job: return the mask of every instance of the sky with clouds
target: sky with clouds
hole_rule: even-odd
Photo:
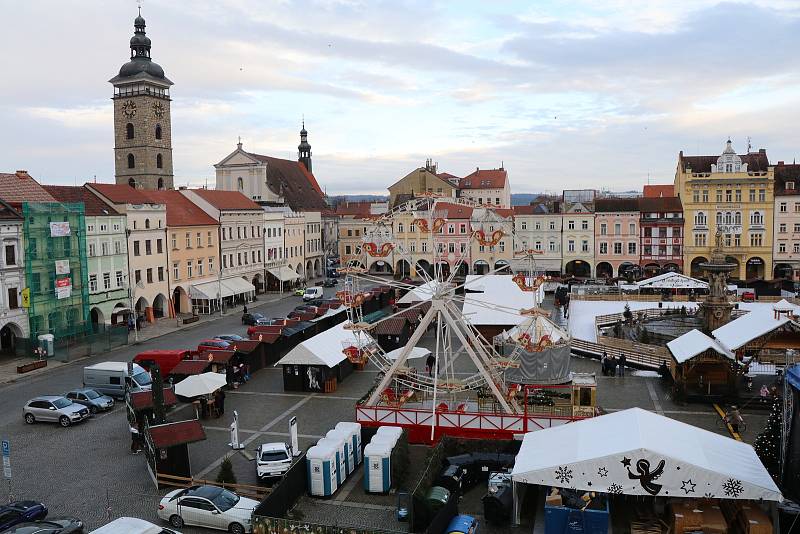
[[[678,153],[716,154],[730,135],[738,152],[746,151],[749,136],[754,148],[766,148],[771,161],[792,160],[800,153],[796,124],[800,123],[800,4],[796,1],[719,2],[704,0],[549,0],[525,1],[275,0],[142,0],[142,11],[153,46],[152,55],[172,81],[173,141],[176,185],[214,184],[214,165],[232,151],[240,135],[247,151],[295,159],[301,119],[305,115],[316,175],[329,194],[384,193],[387,186],[431,157],[441,170],[462,176],[477,168],[493,168],[505,164],[514,192],[559,191],[563,188],[639,189],[643,183],[671,183]],[[4,15],[4,52],[0,57],[0,173],[26,169],[41,182],[69,184],[113,180],[112,87],[107,82],[127,60],[137,4],[134,0],[0,0],[0,10]]]

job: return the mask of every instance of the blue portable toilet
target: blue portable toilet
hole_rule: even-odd
[[[352,442],[350,432],[344,429],[335,429],[335,428],[327,432],[326,438],[341,441],[342,445],[342,450],[345,466],[344,476],[347,477],[355,470],[355,463],[352,448]]]
[[[364,463],[365,467],[364,482],[365,491],[369,493],[387,493],[391,487],[391,445],[385,442],[379,442],[377,443],[371,443],[366,446],[364,450]]]
[[[319,439],[317,445],[323,445],[331,447],[335,453],[335,460],[337,464],[337,483],[340,487],[344,482],[347,476],[347,472],[345,460],[345,448],[344,441],[340,439],[335,439],[326,437]]]
[[[335,427],[337,429],[344,429],[349,431],[351,435],[351,448],[353,452],[354,462],[354,469],[362,460],[361,424],[356,422],[338,422]]]
[[[309,490],[311,495],[316,496],[327,497],[333,495],[338,488],[338,474],[337,476],[338,465],[335,448],[328,444],[311,446],[306,455]]]

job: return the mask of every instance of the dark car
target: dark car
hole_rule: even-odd
[[[229,342],[245,341],[249,338],[234,334],[224,334],[215,336],[215,339],[218,339]]]
[[[114,406],[114,399],[108,396],[101,394],[90,388],[82,388],[67,392],[64,396],[75,403],[83,405],[89,408],[90,414],[95,414],[101,411],[111,410]]]
[[[258,325],[267,324],[268,320],[263,314],[259,313],[246,313],[242,315],[242,324],[250,326]]]
[[[333,287],[337,285],[338,285],[338,281],[334,278],[327,278],[323,281],[322,286],[325,287]]]
[[[28,522],[20,523],[8,530],[4,530],[2,534],[70,534],[85,533],[83,521],[76,518],[68,517],[62,517],[60,518],[52,518],[48,520]]]
[[[5,532],[6,529],[23,522],[41,520],[47,516],[48,510],[44,504],[34,501],[16,501],[0,507],[0,531]]]

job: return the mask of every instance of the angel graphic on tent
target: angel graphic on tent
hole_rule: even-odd
[[[307,369],[307,375],[308,379],[309,389],[314,390],[320,390],[321,388],[316,375],[312,370],[310,366]]]

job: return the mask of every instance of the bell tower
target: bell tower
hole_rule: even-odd
[[[174,84],[165,76],[163,68],[151,60],[151,40],[146,36],[144,19],[140,11],[134,22],[134,34],[130,41],[131,57],[120,69],[119,74],[108,81],[113,85],[115,175],[117,184],[125,184],[136,188],[153,190],[164,189],[173,189],[173,163],[172,159],[170,97],[169,88]]]
[[[312,171],[311,146],[308,142],[307,136],[308,134],[305,128],[303,119],[300,135],[301,141],[298,147],[298,161],[304,164],[310,174]]]

